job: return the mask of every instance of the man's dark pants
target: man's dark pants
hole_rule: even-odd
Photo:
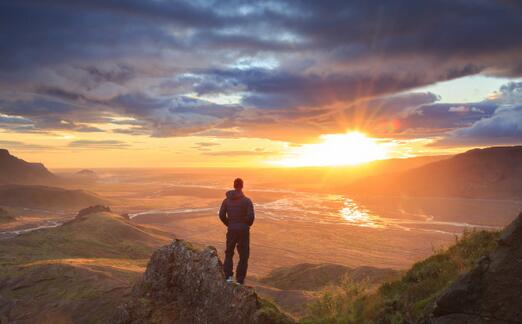
[[[224,266],[224,270],[226,278],[233,276],[233,259],[234,251],[237,245],[237,249],[239,256],[239,261],[236,270],[236,281],[239,283],[243,283],[246,276],[248,266],[249,250],[249,229],[231,229],[229,228],[227,232],[226,238],[226,246]]]

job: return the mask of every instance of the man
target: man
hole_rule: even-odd
[[[243,194],[243,180],[239,178],[234,180],[234,190],[231,190],[226,193],[226,199],[223,200],[219,213],[219,218],[228,228],[226,236],[226,246],[224,266],[224,272],[228,283],[233,283],[233,257],[236,246],[239,254],[239,261],[236,270],[236,282],[239,284],[244,284],[248,266],[249,250],[249,230],[253,223],[255,218],[253,205],[252,201]]]

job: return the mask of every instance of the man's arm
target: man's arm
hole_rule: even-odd
[[[253,204],[251,200],[249,198],[248,200],[247,209],[247,213],[248,225],[251,226],[253,225],[255,218],[255,214]]]
[[[219,217],[222,222],[225,226],[228,226],[227,211],[226,200],[228,199],[224,199],[221,205],[219,212]]]

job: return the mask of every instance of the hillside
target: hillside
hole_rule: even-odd
[[[54,187],[35,185],[0,185],[0,205],[16,207],[52,209],[77,209],[86,207],[91,205],[102,204],[106,204],[107,201],[93,193],[82,190],[72,190]]]
[[[294,322],[269,302],[258,297],[252,288],[229,285],[224,280],[221,263],[214,248],[210,247],[201,250],[182,240],[172,241],[172,236],[155,228],[137,225],[123,216],[112,213],[108,207],[94,206],[80,211],[76,218],[59,227],[35,231],[2,241],[0,247],[0,319],[7,322],[26,323],[191,323],[246,323],[281,324]]]
[[[465,300],[466,293],[462,291],[460,295],[451,292],[454,286],[459,287],[459,281],[470,282],[464,277],[459,277],[472,269],[473,277],[480,277],[480,271],[473,270],[478,263],[479,270],[484,262],[484,257],[497,248],[497,239],[507,236],[512,238],[513,226],[509,225],[502,233],[485,231],[467,232],[452,246],[445,250],[438,251],[432,256],[413,265],[401,278],[384,283],[376,290],[363,284],[348,281],[328,291],[318,300],[310,304],[302,323],[308,324],[323,323],[422,323],[429,322],[432,317],[431,313],[436,303],[441,304],[440,295],[450,296],[451,302],[442,304],[455,306],[452,309],[439,305],[437,316],[456,313]],[[520,287],[516,278],[520,271],[519,254],[522,243],[520,234],[522,213],[515,222],[518,234],[515,239],[509,241],[509,245],[518,250],[517,254],[507,250],[493,252],[502,256],[505,261],[511,260],[505,269],[517,270],[511,273],[491,271],[490,278],[497,278],[490,281],[507,283],[505,287],[490,285],[489,291],[496,291],[503,296],[502,301],[508,306],[508,301],[518,298]],[[480,300],[486,304],[491,304],[485,295],[477,295],[477,290],[473,290],[468,297],[476,302]],[[486,321],[444,321],[445,317],[434,323],[491,323]],[[508,289],[508,281],[515,285]],[[480,284],[475,287],[480,291]],[[449,297],[442,297],[446,302]],[[463,311],[471,310],[462,307]],[[450,292],[445,292],[450,287]],[[493,323],[505,323],[501,321]]]
[[[436,302],[436,306],[429,320],[433,324],[457,324],[465,322],[472,323],[486,323],[490,322],[501,323],[522,323],[522,299],[520,295],[522,288],[522,213],[518,218],[503,231],[498,240],[498,247],[492,252],[480,259],[476,266],[469,272],[457,280],[440,295]]]
[[[372,267],[362,267],[352,268],[341,265],[328,263],[316,264],[305,263],[292,266],[273,269],[267,276],[253,281],[257,292],[262,296],[274,301],[281,309],[298,318],[304,316],[306,309],[306,305],[315,301],[321,296],[324,290],[340,285],[344,282],[348,281],[356,283],[365,283],[371,286],[377,285],[389,280],[397,278],[401,272],[390,269],[384,269]]]
[[[474,149],[445,160],[435,162],[410,170],[389,175],[375,176],[362,179],[355,182],[348,186],[348,192],[364,194],[406,195],[411,196],[431,196],[504,199],[522,199],[522,146],[512,146],[510,147],[494,147],[483,149]]]
[[[8,211],[2,208],[0,208],[0,223],[10,222],[15,220],[15,217],[11,215],[10,214]]]
[[[282,290],[307,290],[309,291],[322,289],[329,285],[338,285],[343,280],[347,279],[356,282],[367,281],[372,282],[381,282],[387,279],[397,276],[399,272],[391,269],[383,269],[371,267],[364,267],[352,268],[341,265],[333,264],[313,264],[305,263],[289,267],[278,268],[271,271],[269,275],[259,280],[260,282]]]
[[[29,163],[10,154],[8,150],[4,149],[0,149],[0,184],[51,184],[56,182],[60,179],[46,169],[44,165],[40,163]]]
[[[255,171],[254,175],[245,170],[241,173],[246,173],[250,179],[255,178],[261,187],[280,187],[293,190],[316,191],[331,193],[333,192],[344,193],[347,184],[360,179],[372,176],[376,176],[401,172],[438,161],[447,159],[451,156],[445,155],[440,155],[436,156],[424,156],[408,158],[379,160],[369,162],[357,165],[326,167],[308,167],[274,168],[260,169]],[[237,171],[229,176],[233,177]]]
[[[149,257],[155,249],[171,241],[172,236],[153,228],[136,225],[119,215],[108,212],[95,212],[77,218],[62,226],[50,229],[39,230],[1,241],[0,248],[0,317],[10,322],[27,323],[51,323],[82,323],[105,322],[113,315],[118,305],[130,296],[131,285],[142,275]]]

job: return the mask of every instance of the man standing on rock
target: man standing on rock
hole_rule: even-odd
[[[239,260],[236,270],[236,280],[238,284],[244,284],[248,266],[249,250],[249,230],[254,221],[255,215],[252,201],[243,194],[243,180],[239,178],[234,180],[234,190],[227,191],[226,197],[223,201],[219,213],[219,218],[228,228],[226,236],[226,246],[224,266],[224,272],[228,283],[233,283],[233,256],[237,245]]]

